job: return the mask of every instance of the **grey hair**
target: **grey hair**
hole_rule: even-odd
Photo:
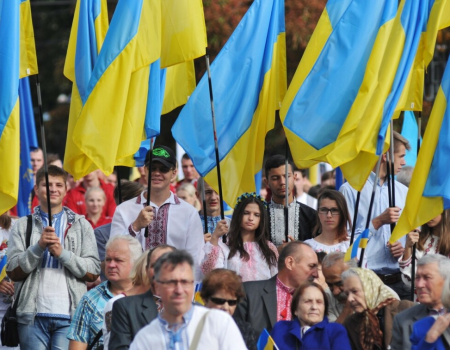
[[[450,309],[450,278],[446,278],[444,283],[441,296],[441,300],[443,305],[447,310]]]
[[[345,252],[331,252],[325,256],[322,262],[322,268],[329,268],[334,265],[340,260],[344,261],[345,256]],[[343,263],[349,268],[353,268],[358,266],[355,260],[351,260]]]
[[[108,250],[113,243],[119,240],[121,240],[127,242],[128,244],[130,255],[130,260],[133,265],[142,254],[143,250],[142,249],[141,243],[135,238],[129,235],[117,235],[110,238],[106,245],[105,250]]]
[[[450,280],[450,259],[442,255],[438,254],[428,254],[419,259],[417,263],[418,268],[420,266],[430,265],[428,264],[436,263],[438,266],[439,273],[443,279],[448,280]]]
[[[396,176],[397,181],[408,187],[409,187],[411,180],[414,168],[415,167],[409,166],[405,166],[403,167],[402,167],[398,174]]]
[[[168,265],[173,268],[184,263],[188,263],[193,271],[194,263],[192,256],[186,251],[182,250],[176,250],[174,251],[165,253],[157,260],[154,266],[154,279],[159,281],[160,274],[163,266]]]
[[[358,274],[355,269],[356,268],[350,268],[342,273],[341,277],[343,282],[348,278],[355,276],[358,277],[359,280],[360,278]]]

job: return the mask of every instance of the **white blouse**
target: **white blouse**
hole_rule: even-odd
[[[313,238],[311,239],[306,240],[303,242],[307,244],[316,252],[324,252],[328,254],[328,253],[333,252],[343,252],[345,253],[348,249],[350,244],[349,240],[344,241],[334,245],[326,245],[319,242]]]

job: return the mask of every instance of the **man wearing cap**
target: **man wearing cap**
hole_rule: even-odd
[[[148,177],[149,169],[151,173],[151,184],[150,205],[147,207],[147,191],[142,192],[140,196],[124,202],[118,206],[114,215],[111,227],[111,237],[122,234],[129,234],[139,240],[144,250],[152,249],[161,244],[168,244],[191,254],[197,264],[202,259],[203,231],[199,215],[194,207],[179,198],[170,191],[171,180],[176,176],[176,156],[171,148],[163,146],[158,146],[153,149],[152,160],[150,165],[150,150],[146,155],[145,170]],[[148,226],[148,237],[145,237],[145,230]]]

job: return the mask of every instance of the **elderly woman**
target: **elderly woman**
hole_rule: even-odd
[[[299,287],[295,292],[291,304],[291,314],[297,316],[291,321],[280,321],[275,324],[271,334],[272,338],[279,349],[338,349],[340,350],[351,349],[350,342],[346,330],[342,325],[335,323],[329,323],[326,316],[328,312],[328,299],[322,287],[318,284],[314,282],[306,282]]]
[[[450,305],[450,261],[445,258],[445,262],[441,262],[441,269],[444,265],[446,267],[442,270],[446,274],[441,296],[442,305],[446,311],[443,315],[426,317],[414,323],[413,328],[413,332],[410,338],[413,350],[425,349],[428,350],[440,350],[449,349],[450,345],[450,311],[449,313]]]
[[[348,332],[351,341],[352,349],[362,350],[381,349],[387,349],[390,343],[392,336],[392,322],[393,315],[413,305],[411,301],[400,301],[398,295],[391,289],[383,284],[379,277],[371,270],[356,268],[352,268],[342,273],[342,279],[347,300],[355,313],[345,319],[344,325]]]
[[[202,282],[202,286],[200,295],[203,300],[206,307],[209,308],[222,310],[228,313],[232,316],[234,313],[239,302],[245,295],[241,280],[241,277],[231,270],[223,269],[215,269],[208,274]],[[257,349],[256,345],[258,336],[256,332],[249,323],[239,320],[235,320],[240,331],[249,350],[255,350]]]

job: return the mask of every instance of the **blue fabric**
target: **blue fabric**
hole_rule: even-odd
[[[280,321],[275,324],[272,330],[271,335],[275,343],[279,349],[296,349],[296,341],[299,345],[298,349],[344,350],[351,349],[350,341],[346,330],[343,325],[336,323],[329,323],[326,316],[323,321],[313,326],[306,331],[302,338],[300,337],[301,327],[298,319],[297,318],[292,321]]]
[[[410,111],[405,111],[404,116],[401,134],[404,137],[409,141],[411,148],[410,150],[406,150],[406,154],[405,159],[406,165],[414,167],[416,163],[417,159],[417,145],[418,127],[414,112]],[[421,139],[422,142],[422,136]]]
[[[27,324],[18,324],[18,331],[20,343],[20,348],[24,350],[30,349],[37,350],[45,350],[50,349],[54,350],[59,349],[68,349],[69,345],[69,340],[66,336],[70,325],[70,319],[51,318],[35,316],[34,324],[29,325]]]
[[[426,335],[429,330],[435,322],[435,317],[427,317],[418,321],[413,324],[413,331],[410,337],[411,342],[412,346],[411,350],[445,350],[446,348],[442,339],[440,336],[437,341],[433,343],[428,343],[425,341]]]
[[[390,225],[383,225],[376,231],[371,222],[369,227],[370,231],[368,243],[365,252],[365,258],[367,258],[367,268],[371,269],[380,274],[387,274],[399,272],[398,260],[392,256],[390,250],[386,245],[391,236]],[[361,234],[365,229],[368,212],[373,186],[375,179],[375,175],[372,171],[361,193],[359,207],[355,231],[355,235]],[[387,181],[380,185],[379,181],[376,187],[373,209],[371,215],[371,220],[385,211],[389,206]],[[345,197],[352,222],[353,222],[354,207],[356,201],[357,191],[351,187],[349,183],[345,183],[339,190]],[[408,188],[395,180],[395,190],[396,206],[402,209],[405,207],[405,202],[407,194]],[[405,247],[406,235],[399,240]]]
[[[67,221],[63,216],[65,212],[62,210],[61,212],[56,214],[52,214],[52,225],[55,229],[55,233],[60,240],[61,246],[64,247],[64,235]],[[43,257],[42,256],[41,268],[47,268],[62,269],[63,266],[60,260],[54,256],[50,255],[48,248],[46,248]],[[44,230],[48,226],[49,222],[48,214],[40,210],[40,207],[38,207],[37,212],[41,217],[43,228]]]

